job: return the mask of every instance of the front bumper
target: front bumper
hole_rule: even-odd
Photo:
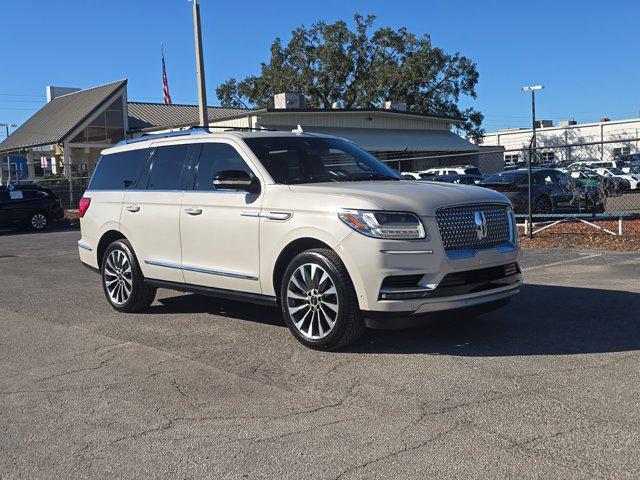
[[[469,307],[508,298],[518,293],[522,284],[519,262],[520,251],[517,245],[474,251],[468,255],[453,257],[445,252],[435,223],[426,225],[431,236],[424,240],[414,241],[381,240],[365,237],[355,232],[344,239],[339,248],[339,252],[352,279],[358,298],[360,310],[371,316],[377,313],[404,316]],[[517,270],[495,280],[491,279],[475,289],[461,290],[440,288],[446,275],[504,266],[508,264],[517,264]],[[388,277],[410,275],[420,277],[415,289],[417,298],[423,292],[422,298],[390,299],[384,295],[383,281]],[[407,287],[408,292],[415,287]]]

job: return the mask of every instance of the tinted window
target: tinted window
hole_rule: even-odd
[[[528,174],[524,173],[518,173],[502,172],[488,177],[480,183],[487,184],[495,183],[512,184],[522,184],[528,181]]]
[[[213,180],[221,171],[228,170],[239,170],[247,172],[251,178],[255,177],[246,163],[236,150],[231,145],[220,143],[203,143],[199,159],[194,186],[194,190],[214,190]]]
[[[465,173],[469,174],[480,175],[481,173],[479,169],[477,168],[467,168],[466,170],[465,168]]]
[[[264,166],[276,183],[289,184],[327,182],[385,180],[401,180],[402,178],[398,172],[388,167],[371,155],[350,142],[341,139],[303,136],[294,137],[263,137],[245,138],[244,140]]]
[[[34,190],[22,190],[24,199],[34,199],[43,198],[45,195],[45,193],[40,191]]]
[[[172,146],[161,147],[157,148],[154,155],[147,185],[147,190],[182,190],[182,185],[181,179],[184,165],[189,146],[187,145],[170,145]]]
[[[119,190],[131,188],[135,188],[143,168],[145,165],[150,153],[151,149],[140,149],[106,155],[101,156],[100,160],[93,175],[89,186],[89,190]]]

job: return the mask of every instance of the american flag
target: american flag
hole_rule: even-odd
[[[168,83],[165,64],[164,55],[163,48],[162,51],[162,62],[163,82],[164,104],[171,104],[171,97],[169,91]]]

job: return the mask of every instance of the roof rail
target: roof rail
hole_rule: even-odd
[[[272,129],[261,127],[247,127],[225,126],[206,126],[194,125],[186,128],[186,129],[162,133],[156,134],[143,134],[142,136],[118,142],[115,146],[118,146],[135,143],[143,141],[157,139],[191,135],[207,133],[211,133],[210,129],[240,130],[243,131],[277,131],[276,129]]]

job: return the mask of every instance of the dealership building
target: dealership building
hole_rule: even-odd
[[[129,101],[127,97],[127,79],[111,83],[83,90],[63,87],[47,87],[47,103],[0,144],[3,168],[20,158],[26,158],[26,178],[35,179],[50,173],[60,173],[68,177],[85,177],[91,174],[103,149],[110,147],[122,140],[148,134],[186,128],[198,125],[198,106]],[[275,108],[255,109],[216,107],[207,107],[210,127],[231,127],[291,130],[300,125],[304,131],[339,136],[353,141],[399,170],[412,170],[451,163],[451,157],[435,158],[439,155],[465,154],[465,159],[472,162],[480,148],[451,131],[463,121],[459,118],[411,112],[402,103],[386,102],[379,108],[343,108],[321,109],[305,108],[303,96],[291,94],[280,94],[275,97]]]

